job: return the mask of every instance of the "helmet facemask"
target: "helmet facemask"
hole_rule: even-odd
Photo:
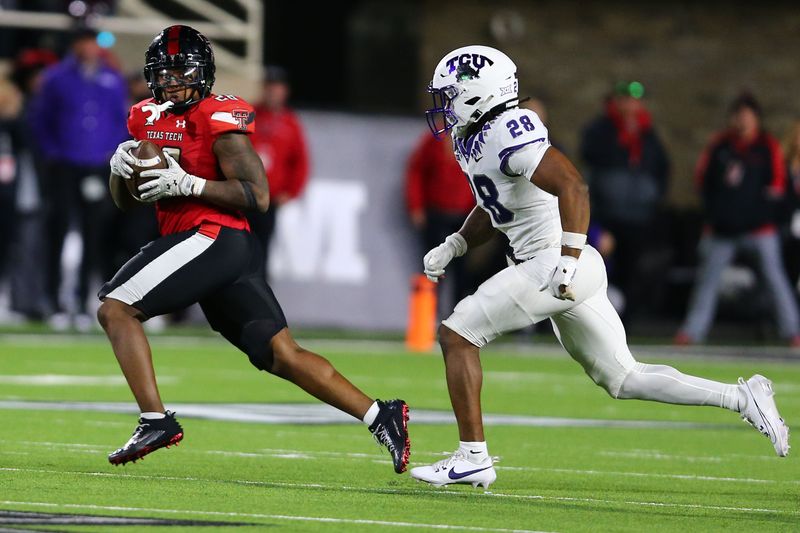
[[[458,118],[455,114],[453,108],[453,99],[457,97],[459,92],[458,87],[454,85],[447,86],[438,89],[429,84],[427,91],[432,95],[433,107],[426,111],[426,117],[428,125],[434,136],[438,138],[442,134],[451,130],[458,122]]]
[[[164,61],[160,61],[154,64],[150,64],[145,67],[145,76],[148,86],[157,102],[162,103],[169,101],[173,101],[172,112],[179,112],[199,101],[210,93],[210,88],[213,82],[213,73],[210,81],[207,77],[207,70],[203,62],[187,60],[183,63]],[[181,101],[172,100],[171,93],[176,89],[191,89],[188,98]]]

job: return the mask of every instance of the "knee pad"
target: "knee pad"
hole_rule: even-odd
[[[605,390],[609,396],[615,399],[624,399],[625,397],[623,390],[623,386],[630,377],[636,374],[635,370],[636,366],[632,368],[616,367],[606,368],[596,367],[586,372],[591,377],[594,382]]]
[[[640,397],[638,392],[647,386],[642,381],[642,375],[645,364],[637,362],[634,367],[628,370],[619,382],[620,383],[613,394],[610,390],[609,393],[614,399],[628,399]]]
[[[590,375],[595,383],[606,391],[609,396],[615,399],[619,398],[619,392],[621,388],[621,380],[612,380],[610,376],[606,375],[601,375],[596,377]]]
[[[274,356],[271,344],[271,340],[285,325],[272,320],[257,320],[248,323],[242,328],[240,339],[240,349],[246,353],[251,363],[260,370],[267,371],[271,371],[273,364]]]

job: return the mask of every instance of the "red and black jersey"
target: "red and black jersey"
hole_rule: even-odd
[[[705,149],[698,162],[695,176],[697,185],[702,195],[707,222],[716,233],[724,235],[738,235],[754,231],[774,231],[776,200],[783,196],[786,183],[786,174],[781,147],[776,139],[768,133],[761,131],[751,142],[745,142],[728,130],[717,135]]]
[[[186,172],[208,180],[225,180],[213,150],[213,144],[220,135],[231,132],[251,134],[254,130],[255,112],[249,104],[236,96],[211,94],[181,114],[157,111],[155,100],[151,98],[142,101],[132,107],[128,119],[128,130],[134,139],[154,142],[172,156]],[[205,221],[236,229],[250,229],[247,220],[240,211],[226,209],[193,197],[177,197],[158,201],[155,206],[161,235],[172,234],[194,228]]]

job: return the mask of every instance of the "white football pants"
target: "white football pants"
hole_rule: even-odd
[[[720,383],[683,374],[669,366],[637,363],[629,350],[623,325],[606,294],[607,282],[605,267],[601,256],[593,247],[587,246],[581,254],[573,283],[576,301],[556,299],[547,289],[539,292],[539,287],[549,278],[559,259],[560,248],[546,249],[522,264],[510,266],[484,282],[475,293],[459,302],[451,316],[444,320],[443,324],[479,348],[503,333],[519,329],[548,318],[553,324],[558,339],[574,360],[581,364],[587,374],[614,398],[650,400],[677,404],[710,405],[739,410],[739,393],[737,385]]]

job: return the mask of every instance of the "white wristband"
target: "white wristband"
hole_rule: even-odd
[[[195,175],[192,185],[191,192],[192,196],[199,197],[201,194],[205,186],[207,180],[196,176]]]
[[[586,234],[575,233],[563,231],[562,232],[561,246],[563,246],[575,249],[582,250],[586,244],[587,238]]]
[[[455,253],[455,257],[459,257],[464,255],[468,248],[467,242],[461,234],[456,232],[446,237],[445,242],[453,246]]]

